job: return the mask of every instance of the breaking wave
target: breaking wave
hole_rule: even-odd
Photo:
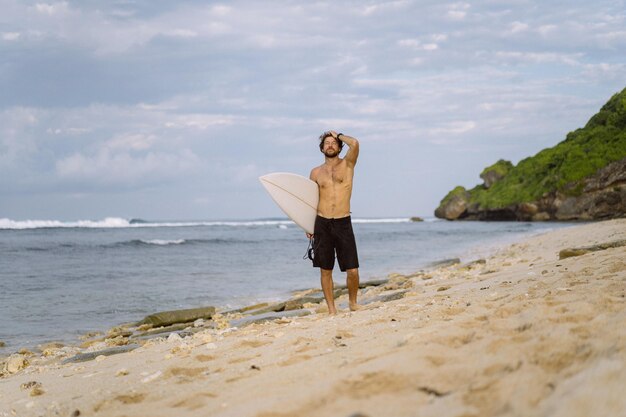
[[[101,220],[85,220],[71,221],[49,220],[14,220],[6,218],[0,218],[0,229],[9,230],[37,229],[46,228],[132,228],[177,227],[210,226],[253,227],[273,226],[283,228],[290,225],[294,225],[293,221],[286,219],[257,220],[241,221],[208,221],[188,222],[180,221],[152,222],[143,220],[135,219],[128,220],[123,218],[113,217],[108,217]],[[353,218],[353,223],[400,223],[411,222],[410,218]],[[424,219],[429,222],[432,219]]]

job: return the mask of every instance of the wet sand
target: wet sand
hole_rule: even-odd
[[[288,317],[238,328],[222,326],[202,330],[183,338],[177,335],[151,340],[131,352],[99,357],[85,362],[60,364],[69,354],[68,350],[50,348],[45,355],[22,355],[29,365],[0,379],[0,416],[245,416],[268,417],[305,416],[465,416],[624,416],[626,405],[626,246],[619,245],[559,260],[560,250],[626,240],[626,219],[586,224],[543,234],[503,248],[482,263],[455,265],[409,275],[391,275],[388,284],[361,290],[362,311],[348,312],[346,295],[338,299],[339,315],[325,315],[323,303],[306,306],[316,313],[303,317]]]

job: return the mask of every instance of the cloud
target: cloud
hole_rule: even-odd
[[[574,66],[579,66],[583,57],[582,53],[567,54],[563,53],[537,52],[502,51],[501,51],[495,51],[495,58],[501,60],[511,63],[530,63],[534,64],[555,63],[559,63]]]
[[[377,4],[370,4],[364,7],[361,12],[363,15],[368,16],[388,11],[393,11],[404,8],[412,3],[410,1],[402,0],[396,1],[390,1],[384,2]]]
[[[1,35],[2,40],[9,41],[15,41],[21,38],[21,33],[19,32],[3,32]]]
[[[109,151],[114,151],[118,150],[125,151],[140,151],[152,148],[157,139],[156,135],[148,134],[130,134],[126,133],[117,136],[104,143],[104,148]]]
[[[446,15],[447,18],[454,21],[460,21],[464,20],[467,16],[467,12],[470,8],[470,4],[466,3],[455,3],[446,7],[448,8]]]
[[[19,107],[8,109],[0,112],[0,173],[3,169],[18,168],[24,163],[26,158],[38,150],[37,143],[32,136],[32,132],[37,129],[41,116],[38,111],[29,108]]]
[[[89,183],[108,186],[113,185],[124,187],[134,187],[142,185],[149,185],[161,183],[180,178],[186,175],[190,175],[200,167],[200,158],[188,149],[184,149],[176,153],[150,152],[136,156],[126,152],[117,152],[104,148],[92,156],[77,153],[57,161],[55,168],[57,174],[61,179],[80,184]]]
[[[456,121],[450,122],[442,126],[432,128],[427,131],[431,135],[448,135],[452,134],[455,135],[462,134],[468,132],[472,130],[476,127],[476,122],[471,120],[467,121]]]
[[[524,32],[528,30],[529,29],[529,25],[521,22],[515,21],[510,24],[510,28],[509,30],[511,34],[514,34]]]
[[[61,14],[67,12],[69,8],[67,2],[58,2],[56,3],[38,3],[33,7],[35,11],[42,14],[51,15],[56,15]]]

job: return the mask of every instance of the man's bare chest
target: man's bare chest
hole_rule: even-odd
[[[340,185],[348,185],[351,181],[351,177],[345,164],[341,164],[331,167],[323,166],[320,171],[318,178],[318,184],[322,187],[328,187]]]

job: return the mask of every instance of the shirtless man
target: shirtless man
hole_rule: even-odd
[[[335,250],[341,272],[347,271],[347,284],[349,295],[349,306],[352,311],[357,310],[357,294],[359,285],[358,258],[355,240],[352,228],[350,213],[350,203],[355,165],[359,154],[359,142],[355,138],[332,131],[321,134],[319,147],[325,158],[325,163],[311,170],[310,179],[319,185],[319,200],[314,231],[314,267],[320,267],[321,275],[321,286],[331,315],[337,314],[334,300],[332,272],[335,260]],[[338,158],[344,143],[350,147],[344,159]]]

